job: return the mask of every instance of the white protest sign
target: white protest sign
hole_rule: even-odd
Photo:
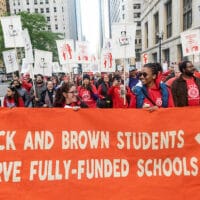
[[[74,51],[74,41],[72,40],[58,40],[56,41],[57,45],[58,52],[60,64],[64,64],[73,63],[75,62]]]
[[[34,74],[41,74],[45,76],[52,76],[52,52],[40,50],[37,50],[36,48],[35,53],[35,59]]]
[[[24,29],[22,32],[22,34],[24,42],[25,56],[27,64],[28,63],[34,63],[34,59],[33,54],[32,46],[29,34],[27,29]]]
[[[28,61],[24,58],[23,60],[22,58],[21,72],[21,74],[30,73],[31,69],[29,68],[31,68],[31,64],[27,62]]]
[[[113,49],[113,57],[116,59],[124,58],[128,58],[135,57],[135,40],[136,28],[136,24],[134,23],[118,23],[112,25],[112,31]]]
[[[76,41],[76,59],[77,63],[89,63],[89,43],[85,41]]]
[[[163,72],[167,72],[168,70],[168,63],[166,62],[165,61],[162,65]]]
[[[101,55],[101,72],[115,72],[115,62],[113,58],[112,51],[104,48],[103,50],[102,48]]]
[[[5,47],[7,48],[24,47],[24,41],[22,35],[22,27],[21,20],[20,16],[9,16],[7,17],[1,17],[1,22],[3,30],[4,40]]]
[[[19,70],[19,67],[17,62],[16,51],[14,50],[10,50],[6,51],[3,51],[3,57],[6,69],[6,73],[9,73],[14,72]]]
[[[52,65],[53,70],[52,68],[53,72],[54,73],[59,73],[64,72],[62,65],[58,65],[60,64],[57,62],[53,62]]]
[[[197,30],[193,30],[187,31],[181,33],[181,40],[182,44],[183,56],[187,56],[191,55],[198,54],[200,53],[200,31],[198,28]]]

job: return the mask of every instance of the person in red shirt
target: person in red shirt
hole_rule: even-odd
[[[78,92],[79,96],[83,102],[87,104],[89,108],[96,108],[96,100],[98,99],[98,95],[97,90],[95,86],[95,85],[90,82],[90,76],[88,74],[84,74],[83,77],[83,81],[82,85],[78,87]]]
[[[159,69],[155,63],[149,63],[145,64],[139,76],[142,83],[142,86],[136,86],[133,91],[136,96],[136,107],[139,108],[146,108],[151,112],[161,107],[167,108],[168,107],[173,107],[174,105],[173,100],[170,89],[167,86],[167,85],[162,82],[161,82],[159,74]]]
[[[22,97],[21,98],[17,91],[15,87],[14,86],[10,86],[7,88],[7,92],[5,97],[4,98],[3,106],[6,107],[10,108],[17,107],[24,107],[24,103]]]
[[[113,85],[109,88],[108,93],[108,95],[110,95],[112,99],[113,104],[113,108],[128,108],[131,101],[131,107],[133,107],[132,98],[133,96],[129,88],[124,86],[122,83],[122,79],[121,79],[120,75],[115,75],[113,78]]]
[[[199,106],[200,104],[200,79],[194,76],[195,69],[191,61],[183,61],[183,62],[179,64],[179,69],[182,74],[181,73],[180,77],[175,80],[172,85],[172,93],[175,105],[175,106],[179,107],[186,106]]]
[[[26,89],[29,94],[30,92],[30,91],[33,85],[32,80],[30,77],[30,75],[31,74],[27,73],[23,75],[25,76],[22,77],[22,87]]]

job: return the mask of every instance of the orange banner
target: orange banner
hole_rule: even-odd
[[[0,109],[0,199],[65,199],[76,200],[81,199],[85,200],[104,199],[164,200],[200,200],[200,179],[199,174],[200,162],[200,128],[199,124],[200,108],[182,108],[160,109],[152,113],[145,110],[135,109],[112,109],[108,110],[96,109],[83,109],[76,111],[69,109],[36,109],[18,108],[8,109],[4,108]]]

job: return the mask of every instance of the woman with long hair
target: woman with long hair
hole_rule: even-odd
[[[4,102],[3,103],[4,107],[12,108],[15,107],[24,107],[24,103],[22,98],[18,93],[15,87],[14,86],[10,86],[7,88],[7,92],[4,98]]]
[[[111,86],[111,81],[110,83],[108,74],[104,74],[102,82],[99,86],[98,89],[98,93],[99,99],[97,101],[97,107],[102,108],[112,108],[112,100],[111,96],[108,95],[108,91]]]
[[[61,87],[57,89],[54,103],[54,107],[74,108],[76,108],[74,109],[81,107],[81,108],[85,108],[88,106],[82,102],[78,96],[78,93],[76,85],[70,82],[67,83],[63,83]]]

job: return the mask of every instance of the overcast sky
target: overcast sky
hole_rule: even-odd
[[[86,37],[86,40],[90,42],[91,44],[91,51],[94,52],[97,50],[97,46],[99,41],[99,9],[98,0],[83,0],[85,1],[81,1],[82,16],[83,22],[82,20],[83,29],[83,33]]]

